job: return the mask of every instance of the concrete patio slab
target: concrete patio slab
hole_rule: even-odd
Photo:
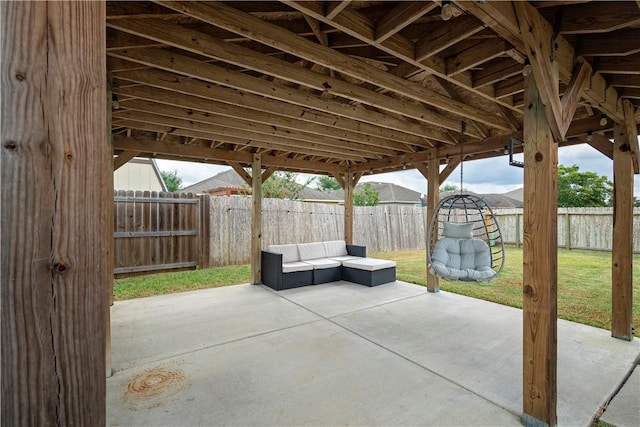
[[[600,419],[608,424],[619,427],[635,427],[640,426],[640,369],[637,365],[632,374],[619,392],[611,402]]]
[[[340,282],[277,292],[261,286],[243,285],[115,303],[112,312],[113,359],[118,361],[114,376],[107,381],[108,425],[519,425],[521,411],[522,311],[449,293],[427,294],[422,287],[401,282],[370,288]],[[640,341],[626,342],[610,338],[609,332],[561,320],[558,325],[558,425],[588,425],[604,403],[608,401],[640,354]]]
[[[236,340],[317,320],[318,316],[303,308],[274,296],[265,286],[240,285],[116,302],[111,309],[112,347],[112,362],[114,371],[131,365],[158,360],[180,354],[190,352],[224,342]]]

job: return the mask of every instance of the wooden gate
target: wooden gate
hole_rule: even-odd
[[[193,194],[164,193],[144,191],[120,191],[115,192],[114,203],[114,245],[115,273],[116,277],[145,274],[168,270],[196,268],[198,262],[199,214],[199,199]]]

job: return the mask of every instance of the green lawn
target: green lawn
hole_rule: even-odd
[[[558,314],[561,318],[594,326],[609,329],[611,318],[611,253],[570,250],[560,249],[558,259]],[[121,300],[250,282],[250,269],[248,265],[241,265],[209,269],[149,275],[115,280],[114,288],[115,300]],[[505,267],[499,277],[488,283],[441,281],[440,289],[520,308],[522,307],[522,248],[507,248]],[[397,252],[375,253],[370,256],[395,260],[397,264],[397,279],[426,286],[425,270],[425,251],[398,251]],[[640,327],[640,256],[635,256],[633,261],[635,266],[633,279],[634,289],[633,311],[635,325]]]
[[[602,328],[609,329],[611,321],[611,253],[560,249],[558,253],[558,317],[565,319]],[[441,280],[439,287],[443,290],[474,297],[515,307],[522,308],[522,248],[507,248],[505,267],[499,276],[491,282],[465,282]],[[399,280],[426,285],[425,270],[425,251],[399,251],[373,254],[371,256],[395,260],[397,264],[397,276]],[[633,262],[635,267],[633,276],[634,296],[633,301],[634,325],[640,326],[640,256],[635,256]]]

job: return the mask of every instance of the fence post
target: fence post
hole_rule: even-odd
[[[521,214],[517,213],[515,215],[515,230],[516,235],[515,239],[516,247],[520,248],[521,244],[521,240],[520,215]]]
[[[565,241],[565,249],[570,250],[571,248],[571,220],[569,210],[568,212],[568,208],[565,212],[565,237],[564,235]]]
[[[210,253],[210,228],[211,195],[207,194],[202,194],[198,196],[200,205],[200,208],[198,213],[199,243],[199,263],[201,268],[211,268]]]

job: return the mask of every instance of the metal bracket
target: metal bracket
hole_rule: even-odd
[[[514,160],[513,155],[514,157],[514,147],[519,146],[523,146],[523,141],[511,137],[509,140],[509,164],[510,166],[514,166],[522,168],[524,168],[524,163],[520,161]]]

